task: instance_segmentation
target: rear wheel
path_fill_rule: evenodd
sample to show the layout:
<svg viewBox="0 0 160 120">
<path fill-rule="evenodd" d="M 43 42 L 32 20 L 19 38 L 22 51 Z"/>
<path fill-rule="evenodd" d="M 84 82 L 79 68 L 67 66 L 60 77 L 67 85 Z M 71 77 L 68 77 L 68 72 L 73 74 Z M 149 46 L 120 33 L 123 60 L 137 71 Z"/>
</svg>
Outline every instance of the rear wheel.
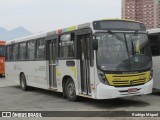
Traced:
<svg viewBox="0 0 160 120">
<path fill-rule="evenodd" d="M 26 78 L 24 74 L 21 74 L 20 77 L 20 85 L 22 89 L 22 90 L 26 91 L 28 87 L 27 86 L 26 82 Z"/>
<path fill-rule="evenodd" d="M 72 79 L 70 78 L 69 78 L 66 83 L 65 88 L 66 95 L 67 99 L 69 99 L 71 101 L 76 101 L 77 99 L 76 90 L 75 89 L 75 85 Z"/>
</svg>

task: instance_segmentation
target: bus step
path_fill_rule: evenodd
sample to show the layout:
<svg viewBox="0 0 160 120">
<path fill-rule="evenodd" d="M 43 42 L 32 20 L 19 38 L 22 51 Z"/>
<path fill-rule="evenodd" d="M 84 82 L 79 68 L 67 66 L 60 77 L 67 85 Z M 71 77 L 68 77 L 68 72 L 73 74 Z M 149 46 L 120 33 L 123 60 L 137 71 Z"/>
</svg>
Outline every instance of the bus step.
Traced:
<svg viewBox="0 0 160 120">
<path fill-rule="evenodd" d="M 79 94 L 79 96 L 88 98 L 92 98 L 92 96 L 90 95 L 83 94 Z"/>
<path fill-rule="evenodd" d="M 51 87 L 51 88 L 48 89 L 52 91 L 57 91 L 57 88 L 55 88 Z"/>
</svg>

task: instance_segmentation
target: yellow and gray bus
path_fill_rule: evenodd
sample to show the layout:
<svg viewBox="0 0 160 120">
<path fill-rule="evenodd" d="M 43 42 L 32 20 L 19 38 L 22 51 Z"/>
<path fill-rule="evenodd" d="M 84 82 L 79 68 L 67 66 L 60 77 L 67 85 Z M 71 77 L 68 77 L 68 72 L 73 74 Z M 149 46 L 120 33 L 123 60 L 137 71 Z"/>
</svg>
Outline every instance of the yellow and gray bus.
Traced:
<svg viewBox="0 0 160 120">
<path fill-rule="evenodd" d="M 17 81 L 23 90 L 27 90 L 30 87 L 35 87 L 58 92 L 62 92 L 64 97 L 66 97 L 72 101 L 76 100 L 77 96 L 81 96 L 94 99 L 106 99 L 123 97 L 128 96 L 149 94 L 152 93 L 153 82 L 152 75 L 152 57 L 147 32 L 143 23 L 127 20 L 112 19 L 101 20 L 57 30 L 30 36 L 6 42 L 6 79 Z"/>
</svg>

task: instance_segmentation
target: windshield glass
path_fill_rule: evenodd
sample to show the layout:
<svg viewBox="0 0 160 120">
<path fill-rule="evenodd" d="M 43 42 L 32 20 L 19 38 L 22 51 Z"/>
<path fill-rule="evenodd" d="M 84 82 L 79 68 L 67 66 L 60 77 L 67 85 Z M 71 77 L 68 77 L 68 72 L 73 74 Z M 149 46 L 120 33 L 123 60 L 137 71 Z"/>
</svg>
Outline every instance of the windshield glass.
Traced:
<svg viewBox="0 0 160 120">
<path fill-rule="evenodd" d="M 97 58 L 98 68 L 102 70 L 111 71 L 121 71 L 140 70 L 146 69 L 152 67 L 152 61 L 150 47 L 147 35 L 146 34 L 124 33 L 97 33 L 96 36 L 97 36 L 98 44 Z"/>
<path fill-rule="evenodd" d="M 5 55 L 5 46 L 0 46 L 0 57 L 4 57 Z"/>
</svg>

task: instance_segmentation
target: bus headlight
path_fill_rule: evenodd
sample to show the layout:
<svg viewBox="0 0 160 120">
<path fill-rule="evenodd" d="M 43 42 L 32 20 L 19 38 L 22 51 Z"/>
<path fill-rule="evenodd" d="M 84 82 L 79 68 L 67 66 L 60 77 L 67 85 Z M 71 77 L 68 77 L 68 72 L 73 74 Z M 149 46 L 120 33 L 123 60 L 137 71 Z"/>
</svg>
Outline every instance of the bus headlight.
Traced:
<svg viewBox="0 0 160 120">
<path fill-rule="evenodd" d="M 103 84 L 108 85 L 109 85 L 106 77 L 104 73 L 101 71 L 97 69 L 99 79 Z"/>
<path fill-rule="evenodd" d="M 150 73 L 150 81 L 153 77 L 153 70 L 151 70 Z"/>
</svg>

